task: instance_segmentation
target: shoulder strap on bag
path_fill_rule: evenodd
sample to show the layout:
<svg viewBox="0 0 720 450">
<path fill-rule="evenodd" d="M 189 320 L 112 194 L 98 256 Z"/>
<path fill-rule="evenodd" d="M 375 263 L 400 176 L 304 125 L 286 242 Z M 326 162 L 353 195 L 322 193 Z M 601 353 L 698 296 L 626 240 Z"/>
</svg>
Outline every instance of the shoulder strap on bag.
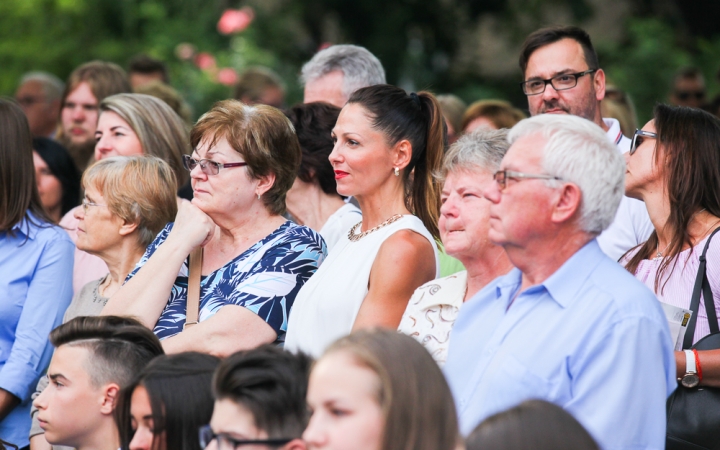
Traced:
<svg viewBox="0 0 720 450">
<path fill-rule="evenodd" d="M 713 236 L 720 230 L 720 226 L 712 232 L 707 241 L 699 260 L 700 261 L 689 308 L 692 312 L 692 316 L 687 327 L 683 343 L 683 349 L 687 349 L 691 348 L 695 333 L 696 324 L 699 313 L 699 308 L 701 292 L 703 293 L 705 307 L 710 327 L 711 333 L 719 332 L 717 316 L 714 305 L 713 294 L 707 279 L 706 270 L 707 263 L 706 258 L 706 254 Z"/>
<path fill-rule="evenodd" d="M 199 315 L 199 309 L 200 283 L 202 267 L 203 251 L 203 247 L 197 247 L 190 253 L 189 258 L 188 290 L 185 328 L 192 326 L 198 323 Z"/>
</svg>

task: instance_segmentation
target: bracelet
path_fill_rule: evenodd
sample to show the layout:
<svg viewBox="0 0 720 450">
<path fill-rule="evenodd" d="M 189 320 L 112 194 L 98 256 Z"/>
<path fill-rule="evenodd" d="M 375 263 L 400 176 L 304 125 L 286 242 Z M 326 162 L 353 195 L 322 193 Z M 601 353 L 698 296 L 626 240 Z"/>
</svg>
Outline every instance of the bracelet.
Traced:
<svg viewBox="0 0 720 450">
<path fill-rule="evenodd" d="M 698 383 L 702 382 L 702 373 L 700 361 L 698 354 L 698 352 L 696 349 L 692 349 L 693 352 L 695 357 L 697 373 L 699 379 Z"/>
</svg>

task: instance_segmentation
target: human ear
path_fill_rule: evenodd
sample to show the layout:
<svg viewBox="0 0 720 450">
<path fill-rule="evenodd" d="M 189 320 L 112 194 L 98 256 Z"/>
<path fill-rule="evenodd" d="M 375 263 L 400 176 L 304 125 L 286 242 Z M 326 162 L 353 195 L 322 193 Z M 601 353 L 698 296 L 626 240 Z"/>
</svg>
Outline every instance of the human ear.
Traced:
<svg viewBox="0 0 720 450">
<path fill-rule="evenodd" d="M 595 91 L 596 99 L 599 101 L 605 98 L 606 85 L 606 81 L 604 72 L 602 69 L 598 69 L 593 75 L 593 83 Z"/>
<path fill-rule="evenodd" d="M 113 413 L 114 408 L 117 403 L 118 396 L 120 388 L 118 384 L 114 383 L 110 383 L 104 387 L 103 397 L 100 411 L 102 414 L 109 415 Z"/>
<path fill-rule="evenodd" d="M 551 220 L 556 223 L 566 222 L 572 218 L 581 207 L 582 199 L 582 193 L 579 187 L 573 183 L 564 183 L 561 188 L 558 189 L 558 194 L 553 209 Z"/>
<path fill-rule="evenodd" d="M 126 236 L 132 234 L 139 226 L 139 220 L 133 221 L 133 222 L 122 219 L 122 224 L 117 232 L 122 236 Z"/>
<path fill-rule="evenodd" d="M 393 146 L 393 167 L 401 170 L 407 167 L 411 163 L 413 149 L 411 143 L 406 139 L 401 140 Z"/>
<path fill-rule="evenodd" d="M 275 173 L 268 173 L 267 175 L 261 176 L 256 179 L 258 183 L 256 188 L 256 192 L 258 195 L 262 195 L 270 189 L 271 189 L 274 184 L 275 178 Z"/>
</svg>

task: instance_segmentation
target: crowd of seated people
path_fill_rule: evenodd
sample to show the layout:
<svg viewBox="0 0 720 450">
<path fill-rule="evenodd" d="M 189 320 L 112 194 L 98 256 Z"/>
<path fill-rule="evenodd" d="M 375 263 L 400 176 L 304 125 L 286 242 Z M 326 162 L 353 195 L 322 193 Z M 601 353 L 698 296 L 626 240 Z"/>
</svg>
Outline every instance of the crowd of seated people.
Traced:
<svg viewBox="0 0 720 450">
<path fill-rule="evenodd" d="M 77 68 L 64 83 L 51 74 L 32 72 L 22 78 L 15 100 L 0 98 L 0 449 L 159 450 L 221 450 L 244 448 L 299 450 L 663 449 L 666 443 L 668 397 L 720 387 L 720 350 L 701 345 L 717 332 L 720 303 L 720 197 L 720 119 L 702 109 L 698 71 L 679 70 L 671 105 L 657 104 L 649 123 L 633 131 L 635 109 L 628 94 L 609 85 L 587 32 L 573 26 L 543 28 L 528 35 L 520 52 L 521 89 L 529 102 L 521 108 L 495 98 L 466 103 L 456 96 L 407 91 L 387 83 L 381 62 L 364 47 L 337 44 L 321 50 L 301 68 L 304 103 L 285 108 L 285 85 L 271 70 L 253 67 L 240 76 L 233 99 L 219 101 L 190 125 L 188 107 L 171 86 L 166 65 L 143 54 L 132 61 L 127 72 L 112 62 L 92 61 Z M 667 310 L 691 310 L 685 335 L 668 325 Z"/>
</svg>

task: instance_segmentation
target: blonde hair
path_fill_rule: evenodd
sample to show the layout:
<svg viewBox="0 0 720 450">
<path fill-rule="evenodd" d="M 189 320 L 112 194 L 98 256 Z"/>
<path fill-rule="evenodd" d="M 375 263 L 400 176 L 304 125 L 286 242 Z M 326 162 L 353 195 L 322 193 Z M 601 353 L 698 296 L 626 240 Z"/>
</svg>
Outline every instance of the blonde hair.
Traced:
<svg viewBox="0 0 720 450">
<path fill-rule="evenodd" d="M 190 148 L 188 132 L 184 122 L 166 103 L 155 97 L 144 94 L 119 94 L 105 98 L 100 105 L 100 113 L 109 111 L 115 113 L 129 125 L 137 135 L 143 150 L 143 154 L 157 157 L 167 162 L 174 172 L 178 185 L 182 186 L 188 181 L 189 175 L 183 165 L 182 158 L 183 154 L 189 154 Z"/>
<path fill-rule="evenodd" d="M 206 140 L 211 148 L 221 139 L 225 138 L 232 148 L 242 156 L 247 165 L 247 172 L 252 180 L 273 173 L 276 179 L 271 188 L 262 195 L 263 204 L 273 214 L 282 215 L 286 209 L 286 193 L 292 186 L 299 169 L 302 155 L 300 145 L 291 122 L 279 109 L 265 105 L 248 106 L 237 100 L 225 100 L 217 103 L 200 118 L 191 132 L 191 142 L 193 149 Z"/>
<path fill-rule="evenodd" d="M 393 330 L 376 328 L 357 331 L 336 341 L 326 350 L 325 355 L 341 352 L 349 354 L 357 363 L 375 372 L 379 381 L 377 400 L 385 418 L 381 450 L 453 450 L 457 448 L 459 436 L 456 410 L 450 389 L 439 367 L 424 347 L 412 338 Z"/>
<path fill-rule="evenodd" d="M 117 156 L 98 161 L 86 170 L 82 178 L 83 189 L 92 186 L 100 192 L 110 212 L 128 222 L 138 223 L 138 236 L 139 244 L 146 248 L 167 223 L 173 221 L 177 213 L 177 201 L 176 197 L 177 185 L 174 173 L 168 164 L 160 158 L 149 156 Z"/>
</svg>

